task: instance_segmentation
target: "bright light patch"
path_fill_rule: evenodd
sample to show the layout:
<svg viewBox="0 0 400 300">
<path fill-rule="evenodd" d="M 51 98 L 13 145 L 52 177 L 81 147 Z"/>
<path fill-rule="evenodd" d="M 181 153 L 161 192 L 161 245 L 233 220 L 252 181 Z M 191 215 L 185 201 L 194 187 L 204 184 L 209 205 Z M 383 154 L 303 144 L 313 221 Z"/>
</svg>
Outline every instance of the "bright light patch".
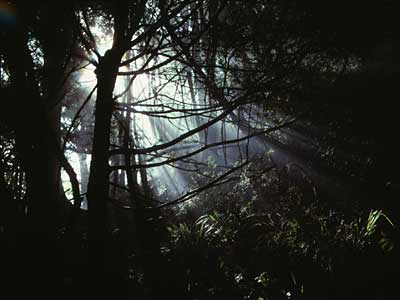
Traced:
<svg viewBox="0 0 400 300">
<path fill-rule="evenodd" d="M 182 67 L 177 63 L 171 63 L 163 66 L 160 71 L 153 71 L 149 74 L 145 73 L 126 75 L 118 75 L 115 83 L 114 92 L 116 108 L 115 115 L 119 118 L 130 117 L 130 132 L 136 148 L 146 148 L 166 143 L 207 122 L 221 113 L 221 110 L 207 112 L 207 101 L 200 95 L 204 92 L 191 90 L 186 78 L 178 72 Z M 254 138 L 250 142 L 243 141 L 235 145 L 231 143 L 225 147 L 217 147 L 207 150 L 203 153 L 191 157 L 192 161 L 184 162 L 173 161 L 168 165 L 155 166 L 147 169 L 148 181 L 153 191 L 163 199 L 171 200 L 189 191 L 194 182 L 191 177 L 196 169 L 208 165 L 204 161 L 204 157 L 211 157 L 215 162 L 215 169 L 234 165 L 248 156 L 265 151 L 265 145 Z M 175 157 L 189 153 L 201 147 L 203 143 L 210 144 L 219 142 L 223 140 L 233 140 L 244 137 L 250 133 L 248 129 L 238 128 L 231 116 L 226 119 L 210 126 L 207 130 L 186 138 L 179 143 L 161 151 L 150 153 L 141 157 L 141 163 L 148 164 L 165 162 Z M 78 72 L 78 80 L 82 89 L 91 90 L 97 83 L 94 65 L 89 65 Z M 99 27 L 91 28 L 97 42 L 97 50 L 101 56 L 112 47 L 112 34 L 106 34 Z M 150 68 L 156 64 L 160 64 L 165 58 L 161 56 L 150 62 L 146 61 L 147 57 L 143 56 L 129 65 L 121 67 L 119 71 L 125 73 Z M 256 110 L 250 106 L 244 108 L 239 115 L 243 121 L 251 124 L 254 128 L 263 129 L 266 123 L 261 122 Z M 70 153 L 69 161 L 77 173 L 81 182 L 80 173 L 79 158 L 76 153 Z M 63 181 L 67 190 L 69 184 L 69 179 L 63 174 Z M 129 55 L 137 55 L 136 50 L 131 50 L 136 53 L 127 53 L 123 60 L 129 59 Z M 123 142 L 118 138 L 113 139 L 115 144 L 119 145 Z M 204 113 L 196 114 L 191 112 L 202 111 L 204 108 Z M 117 161 L 117 165 L 123 164 L 123 161 Z M 70 193 L 68 198 L 72 198 L 72 193 Z M 95 55 L 91 59 L 98 59 Z M 139 185 L 141 180 L 138 175 Z"/>
</svg>

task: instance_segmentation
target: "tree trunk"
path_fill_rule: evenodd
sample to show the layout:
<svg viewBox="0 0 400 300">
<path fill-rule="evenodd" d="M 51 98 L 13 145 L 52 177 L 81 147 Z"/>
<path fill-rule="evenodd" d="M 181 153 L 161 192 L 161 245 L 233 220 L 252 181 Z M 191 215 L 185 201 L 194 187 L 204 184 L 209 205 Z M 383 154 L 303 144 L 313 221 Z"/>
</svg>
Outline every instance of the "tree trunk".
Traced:
<svg viewBox="0 0 400 300">
<path fill-rule="evenodd" d="M 121 57 L 109 49 L 101 59 L 96 70 L 98 84 L 95 115 L 95 124 L 92 155 L 87 195 L 89 215 L 89 259 L 90 275 L 95 284 L 99 280 L 104 279 L 105 267 L 105 252 L 107 233 L 107 205 L 109 194 L 109 149 L 111 125 L 111 120 L 113 109 L 113 92 L 115 85 L 117 75 L 118 67 Z"/>
<path fill-rule="evenodd" d="M 15 268 L 19 272 L 18 268 L 24 268 L 22 281 L 33 288 L 32 293 L 40 286 L 39 281 L 46 281 L 50 286 L 60 278 L 56 275 L 60 268 L 56 265 L 57 259 L 57 245 L 58 206 L 57 199 L 59 195 L 58 175 L 59 169 L 57 147 L 58 130 L 60 123 L 60 110 L 56 109 L 52 114 L 46 104 L 54 95 L 47 92 L 50 90 L 57 91 L 60 86 L 55 86 L 55 80 L 62 78 L 64 62 L 60 62 L 66 52 L 65 48 L 53 49 L 45 54 L 45 66 L 49 64 L 60 66 L 57 71 L 53 70 L 49 76 L 53 80 L 44 81 L 39 84 L 33 60 L 28 46 L 29 42 L 27 22 L 29 22 L 31 10 L 23 4 L 17 6 L 19 21 L 15 29 L 5 36 L 4 57 L 5 62 L 10 72 L 11 89 L 9 113 L 14 114 L 9 119 L 9 126 L 15 131 L 16 149 L 23 169 L 26 175 L 26 193 L 25 198 L 26 204 L 22 211 L 22 220 L 17 238 L 17 249 L 15 256 L 19 262 Z M 50 94 L 45 100 L 44 94 Z M 61 54 L 56 51 L 61 50 Z"/>
</svg>

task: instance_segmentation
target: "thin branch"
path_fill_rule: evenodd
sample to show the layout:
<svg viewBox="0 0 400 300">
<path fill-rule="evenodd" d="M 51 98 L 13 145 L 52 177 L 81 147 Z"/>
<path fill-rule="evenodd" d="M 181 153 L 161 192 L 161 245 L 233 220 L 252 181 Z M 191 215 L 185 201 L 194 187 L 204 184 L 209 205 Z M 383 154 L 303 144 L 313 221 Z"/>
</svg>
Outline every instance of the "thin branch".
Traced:
<svg viewBox="0 0 400 300">
<path fill-rule="evenodd" d="M 83 109 L 90 100 L 93 94 L 97 88 L 97 83 L 96 85 L 92 90 L 85 100 L 76 113 L 67 132 L 63 143 L 62 150 L 65 151 L 66 145 L 69 139 L 75 123 L 80 116 L 80 112 L 81 113 Z"/>
<path fill-rule="evenodd" d="M 224 179 L 231 174 L 238 170 L 242 168 L 249 163 L 249 161 L 245 161 L 245 162 L 235 167 L 221 175 L 207 184 L 197 189 L 191 191 L 182 196 L 177 198 L 177 199 L 167 202 L 157 206 L 156 209 L 163 208 L 173 205 L 179 204 L 188 200 L 196 196 L 202 192 L 208 189 L 216 186 L 219 185 L 220 181 Z M 154 207 L 148 207 L 148 209 L 154 209 Z"/>
<path fill-rule="evenodd" d="M 273 127 L 266 130 L 255 132 L 246 136 L 241 138 L 228 140 L 214 143 L 205 145 L 199 149 L 189 153 L 181 156 L 168 159 L 161 162 L 148 164 L 138 165 L 132 165 L 132 168 L 148 168 L 157 167 L 161 166 L 165 164 L 170 164 L 195 155 L 209 148 L 224 145 L 237 143 L 243 141 L 249 140 L 250 138 L 266 134 L 278 130 L 291 124 L 295 122 L 295 118 L 291 120 L 283 123 L 279 125 Z M 127 166 L 112 166 L 109 170 L 120 169 L 125 169 Z M 119 151 L 118 151 L 120 155 L 124 151 Z M 134 149 L 134 151 L 138 151 L 140 149 Z"/>
</svg>

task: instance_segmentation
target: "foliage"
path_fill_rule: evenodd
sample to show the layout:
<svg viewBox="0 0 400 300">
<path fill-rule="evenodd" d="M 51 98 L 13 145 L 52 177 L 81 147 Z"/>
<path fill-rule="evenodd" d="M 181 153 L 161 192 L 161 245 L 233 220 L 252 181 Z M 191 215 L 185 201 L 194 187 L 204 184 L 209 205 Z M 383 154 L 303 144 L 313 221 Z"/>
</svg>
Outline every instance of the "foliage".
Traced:
<svg viewBox="0 0 400 300">
<path fill-rule="evenodd" d="M 172 224 L 168 227 L 171 236 L 166 242 L 164 253 L 169 261 L 169 267 L 181 288 L 186 291 L 188 297 L 202 299 L 220 299 L 226 296 L 226 291 L 232 291 L 231 299 L 333 299 L 337 297 L 347 297 L 356 290 L 360 293 L 369 293 L 374 287 L 365 286 L 366 282 L 380 279 L 383 271 L 379 264 L 385 261 L 385 254 L 393 250 L 393 241 L 384 230 L 386 225 L 393 229 L 394 223 L 380 210 L 347 213 L 335 212 L 319 201 L 309 201 L 299 186 L 291 186 L 277 199 L 244 200 L 251 205 L 244 207 L 235 207 L 223 212 L 212 211 L 200 217 L 195 222 L 182 219 L 180 223 Z M 267 202 L 280 201 L 267 209 L 260 208 L 256 202 Z M 231 195 L 218 199 L 228 207 Z M 365 268 L 370 268 L 368 274 L 363 273 Z M 353 285 L 345 281 L 351 278 Z"/>
</svg>

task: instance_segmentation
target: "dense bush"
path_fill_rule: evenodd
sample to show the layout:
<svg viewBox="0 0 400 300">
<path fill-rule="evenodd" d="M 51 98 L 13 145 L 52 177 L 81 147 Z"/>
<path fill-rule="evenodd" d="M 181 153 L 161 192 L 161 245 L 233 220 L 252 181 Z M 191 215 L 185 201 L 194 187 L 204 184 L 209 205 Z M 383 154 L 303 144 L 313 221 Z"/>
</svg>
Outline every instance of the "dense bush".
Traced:
<svg viewBox="0 0 400 300">
<path fill-rule="evenodd" d="M 243 172 L 237 185 L 226 195 L 213 196 L 215 210 L 211 211 L 200 209 L 193 203 L 185 208 L 186 214 L 181 212 L 181 218 L 168 226 L 169 236 L 162 249 L 170 275 L 170 286 L 175 288 L 174 293 L 183 293 L 187 299 L 374 299 L 382 299 L 384 287 L 384 273 L 390 269 L 390 260 L 395 250 L 392 237 L 395 230 L 391 221 L 381 210 L 360 211 L 356 210 L 335 211 L 319 198 L 311 183 L 290 175 L 274 169 L 262 176 L 255 174 L 258 170 L 251 166 Z M 194 221 L 193 216 L 199 211 L 205 213 Z"/>
</svg>

